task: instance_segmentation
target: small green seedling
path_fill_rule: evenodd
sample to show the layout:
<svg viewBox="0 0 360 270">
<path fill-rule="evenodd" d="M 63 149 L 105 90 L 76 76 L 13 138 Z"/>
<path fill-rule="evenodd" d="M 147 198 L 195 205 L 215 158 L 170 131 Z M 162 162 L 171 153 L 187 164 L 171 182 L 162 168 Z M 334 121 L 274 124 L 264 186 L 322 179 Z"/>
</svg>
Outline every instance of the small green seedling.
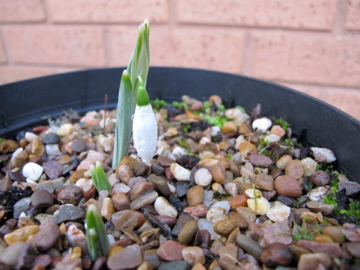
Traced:
<svg viewBox="0 0 360 270">
<path fill-rule="evenodd" d="M 90 171 L 93 182 L 95 186 L 99 193 L 102 190 L 111 190 L 111 185 L 108 180 L 106 175 L 99 161 L 97 161 L 95 167 L 93 165 L 90 167 Z"/>
</svg>

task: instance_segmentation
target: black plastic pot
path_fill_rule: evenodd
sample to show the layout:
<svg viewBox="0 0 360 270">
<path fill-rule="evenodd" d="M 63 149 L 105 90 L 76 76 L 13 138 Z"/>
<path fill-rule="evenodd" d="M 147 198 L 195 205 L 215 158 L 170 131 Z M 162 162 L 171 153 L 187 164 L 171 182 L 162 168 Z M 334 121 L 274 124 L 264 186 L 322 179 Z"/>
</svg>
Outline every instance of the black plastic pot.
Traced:
<svg viewBox="0 0 360 270">
<path fill-rule="evenodd" d="M 213 94 L 221 95 L 226 105 L 241 105 L 249 112 L 260 102 L 262 115 L 270 117 L 282 117 L 291 124 L 294 131 L 298 134 L 306 128 L 306 143 L 328 148 L 334 151 L 338 160 L 337 169 L 346 173 L 350 179 L 360 182 L 360 141 L 358 137 L 360 133 L 360 122 L 341 111 L 327 104 L 309 96 L 285 87 L 273 83 L 237 75 L 219 72 L 194 69 L 165 67 L 154 67 L 150 69 L 147 87 L 151 98 L 160 98 L 168 101 L 181 100 L 181 96 L 185 94 L 203 101 Z M 108 68 L 104 69 L 88 70 L 44 77 L 27 80 L 0 86 L 0 137 L 12 137 L 20 130 L 27 126 L 33 126 L 40 123 L 48 116 L 56 116 L 61 114 L 63 110 L 71 108 L 82 113 L 91 110 L 103 109 L 104 103 L 104 95 L 108 94 L 108 108 L 115 108 L 117 103 L 119 83 L 123 68 Z"/>
</svg>

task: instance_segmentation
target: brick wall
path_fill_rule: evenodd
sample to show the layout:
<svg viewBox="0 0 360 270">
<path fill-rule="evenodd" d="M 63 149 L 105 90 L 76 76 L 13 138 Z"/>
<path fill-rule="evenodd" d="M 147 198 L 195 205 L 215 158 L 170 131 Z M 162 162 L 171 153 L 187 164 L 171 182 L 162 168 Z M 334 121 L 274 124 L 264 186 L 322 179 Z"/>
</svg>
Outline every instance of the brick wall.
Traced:
<svg viewBox="0 0 360 270">
<path fill-rule="evenodd" d="M 174 66 L 204 68 L 242 74 L 271 81 L 292 87 L 323 100 L 360 119 L 360 0 L 170 0 L 0 0 L 0 84 L 44 75 L 98 67 L 126 66 L 137 35 L 137 26 L 147 17 L 151 22 L 151 65 L 160 66 Z"/>
</svg>

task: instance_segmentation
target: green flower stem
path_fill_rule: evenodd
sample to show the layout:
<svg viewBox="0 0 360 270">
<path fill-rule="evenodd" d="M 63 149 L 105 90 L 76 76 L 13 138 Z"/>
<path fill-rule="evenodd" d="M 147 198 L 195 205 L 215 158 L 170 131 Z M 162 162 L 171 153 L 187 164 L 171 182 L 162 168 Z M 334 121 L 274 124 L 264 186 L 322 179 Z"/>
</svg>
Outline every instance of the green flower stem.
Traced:
<svg viewBox="0 0 360 270">
<path fill-rule="evenodd" d="M 107 236 L 107 232 L 101 216 L 99 214 L 97 209 L 95 205 L 91 204 L 87 207 L 86 220 L 86 230 L 87 242 L 90 255 L 92 260 L 94 261 L 98 258 L 103 256 L 107 257 L 108 253 L 109 253 L 110 247 L 109 241 Z"/>
<path fill-rule="evenodd" d="M 108 192 L 111 188 L 111 185 L 108 180 L 106 175 L 99 161 L 97 161 L 96 164 L 96 166 L 91 166 L 90 171 L 93 181 L 95 186 L 99 193 L 102 190 L 108 190 Z"/>
<path fill-rule="evenodd" d="M 137 42 L 134 48 L 127 68 L 123 73 L 121 79 L 117 108 L 117 118 L 115 132 L 115 138 L 112 168 L 115 169 L 118 163 L 127 155 L 131 139 L 132 131 L 132 116 L 135 111 L 137 93 L 140 83 L 138 77 L 140 77 L 144 85 L 146 85 L 149 68 L 150 59 L 149 42 L 149 38 L 150 30 L 149 21 L 145 20 L 140 26 Z"/>
</svg>

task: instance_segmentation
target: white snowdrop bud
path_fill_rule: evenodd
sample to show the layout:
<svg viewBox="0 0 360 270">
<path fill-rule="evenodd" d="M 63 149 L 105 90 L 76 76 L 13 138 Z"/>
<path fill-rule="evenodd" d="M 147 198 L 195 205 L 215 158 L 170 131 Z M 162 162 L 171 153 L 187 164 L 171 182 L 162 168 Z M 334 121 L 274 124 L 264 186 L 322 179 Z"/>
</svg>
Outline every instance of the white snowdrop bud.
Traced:
<svg viewBox="0 0 360 270">
<path fill-rule="evenodd" d="M 134 146 L 137 151 L 138 155 L 146 165 L 150 166 L 150 162 L 155 154 L 157 144 L 158 130 L 156 118 L 151 106 L 149 97 L 145 87 L 141 84 L 138 90 L 137 99 L 137 103 L 133 120 L 133 134 Z"/>
</svg>

